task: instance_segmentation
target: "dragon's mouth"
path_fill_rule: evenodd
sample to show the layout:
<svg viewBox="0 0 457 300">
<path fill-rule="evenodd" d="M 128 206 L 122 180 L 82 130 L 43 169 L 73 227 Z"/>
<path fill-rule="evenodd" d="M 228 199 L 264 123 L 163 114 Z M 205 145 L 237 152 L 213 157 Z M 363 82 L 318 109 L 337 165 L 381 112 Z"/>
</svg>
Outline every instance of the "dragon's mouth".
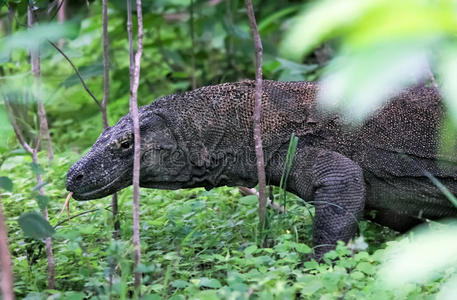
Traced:
<svg viewBox="0 0 457 300">
<path fill-rule="evenodd" d="M 123 188 L 129 185 L 130 184 L 123 184 L 121 183 L 124 176 L 127 172 L 124 172 L 119 176 L 112 181 L 105 185 L 94 190 L 88 191 L 81 193 L 77 191 L 71 191 L 69 192 L 73 192 L 73 198 L 77 200 L 88 200 L 100 198 L 107 196 L 114 193 Z"/>
</svg>

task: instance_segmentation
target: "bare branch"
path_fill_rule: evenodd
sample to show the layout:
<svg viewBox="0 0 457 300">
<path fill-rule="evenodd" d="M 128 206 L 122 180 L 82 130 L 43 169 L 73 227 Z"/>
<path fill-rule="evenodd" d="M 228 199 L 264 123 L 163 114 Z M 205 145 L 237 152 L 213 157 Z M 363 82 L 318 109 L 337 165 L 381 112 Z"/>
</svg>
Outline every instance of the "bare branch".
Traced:
<svg viewBox="0 0 457 300">
<path fill-rule="evenodd" d="M 137 51 L 134 56 L 133 43 L 131 7 L 130 0 L 127 0 L 127 15 L 128 13 L 127 26 L 129 43 L 130 65 L 130 112 L 133 123 L 134 143 L 133 183 L 133 235 L 134 257 L 134 264 L 136 268 L 139 264 L 141 259 L 139 217 L 139 183 L 140 161 L 140 137 L 138 113 L 137 95 L 140 75 L 140 65 L 143 48 L 143 26 L 141 0 L 136 0 L 137 9 L 138 31 L 138 46 Z M 134 283 L 136 292 L 138 296 L 140 295 L 141 273 L 136 271 Z"/>
<path fill-rule="evenodd" d="M 16 297 L 14 295 L 13 284 L 13 278 L 11 262 L 11 258 L 8 246 L 7 230 L 1 203 L 0 204 L 0 258 L 1 280 L 1 284 L 0 284 L 2 295 L 3 300 L 12 300 Z"/>
<path fill-rule="evenodd" d="M 259 191 L 259 222 L 260 230 L 263 231 L 265 225 L 266 209 L 266 180 L 264 164 L 264 157 L 262 145 L 261 125 L 262 95 L 262 57 L 263 51 L 261 39 L 258 30 L 251 0 L 245 0 L 245 3 L 249 19 L 250 28 L 254 43 L 256 64 L 256 73 L 253 120 L 254 140 L 257 162 L 258 181 Z"/>
<path fill-rule="evenodd" d="M 99 102 L 87 86 L 79 71 L 70 59 L 56 44 L 49 40 L 48 41 L 63 57 L 67 60 L 74 70 L 76 74 L 80 80 L 83 86 L 86 91 L 91 97 L 94 101 L 99 107 L 101 110 L 102 108 L 101 103 Z"/>
</svg>

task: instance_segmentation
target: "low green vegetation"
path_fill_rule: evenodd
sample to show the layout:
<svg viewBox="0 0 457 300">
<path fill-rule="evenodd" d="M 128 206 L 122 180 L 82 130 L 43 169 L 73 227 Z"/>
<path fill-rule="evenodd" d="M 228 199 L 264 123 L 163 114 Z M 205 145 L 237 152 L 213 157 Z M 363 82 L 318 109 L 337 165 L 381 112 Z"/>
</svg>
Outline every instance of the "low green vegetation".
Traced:
<svg viewBox="0 0 457 300">
<path fill-rule="evenodd" d="M 257 199 L 252 196 L 242 197 L 235 188 L 219 188 L 208 191 L 201 189 L 166 191 L 141 189 L 142 271 L 144 275 L 142 290 L 144 299 L 290 299 L 296 297 L 308 299 L 396 299 L 407 296 L 410 300 L 437 293 L 441 283 L 449 274 L 437 278 L 425 284 L 409 284 L 396 289 L 389 289 L 377 275 L 386 244 L 397 235 L 393 232 L 365 221 L 360 224 L 365 243 L 357 240 L 348 247 L 341 245 L 327 255 L 321 264 L 308 259 L 311 252 L 312 207 L 289 194 L 287 212 L 284 216 L 269 210 L 270 230 L 267 249 L 256 246 L 257 226 Z M 10 243 L 14 264 L 15 290 L 19 298 L 42 299 L 48 294 L 57 299 L 106 299 L 110 296 L 127 299 L 131 297 L 132 277 L 131 242 L 131 191 L 127 189 L 120 193 L 121 240 L 113 240 L 109 198 L 86 202 L 71 201 L 71 215 L 92 211 L 68 221 L 66 212 L 58 217 L 66 195 L 64 187 L 65 173 L 73 160 L 80 155 L 74 153 L 60 153 L 50 166 L 43 165 L 48 196 L 54 200 L 49 203 L 50 223 L 57 226 L 53 237 L 56 266 L 56 290 L 46 290 L 46 258 L 43 242 L 25 237 L 17 222 L 18 216 L 27 211 L 37 211 L 39 206 L 36 197 L 34 175 L 28 156 L 16 155 L 5 160 L 0 173 L 13 179 L 12 192 L 5 191 L 1 194 L 4 208 L 9 217 Z M 109 275 L 113 275 L 111 289 L 109 283 Z M 368 248 L 361 251 L 356 248 L 363 248 L 366 241 Z"/>
</svg>

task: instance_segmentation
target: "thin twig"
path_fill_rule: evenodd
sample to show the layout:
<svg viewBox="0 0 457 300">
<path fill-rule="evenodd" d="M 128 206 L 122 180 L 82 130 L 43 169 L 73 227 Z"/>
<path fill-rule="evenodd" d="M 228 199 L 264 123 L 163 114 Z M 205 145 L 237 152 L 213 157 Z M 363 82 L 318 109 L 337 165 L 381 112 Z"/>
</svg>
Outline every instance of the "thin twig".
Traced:
<svg viewBox="0 0 457 300">
<path fill-rule="evenodd" d="M 48 41 L 63 57 L 67 60 L 74 70 L 76 74 L 80 80 L 83 86 L 86 91 L 91 97 L 94 101 L 99 107 L 101 110 L 102 108 L 101 103 L 99 102 L 87 86 L 84 80 L 79 71 L 70 59 L 56 44 L 49 40 Z"/>
<path fill-rule="evenodd" d="M 140 217 L 139 212 L 139 183 L 140 161 L 140 138 L 137 97 L 140 74 L 140 65 L 143 48 L 143 26 L 142 15 L 141 0 L 136 0 L 137 9 L 138 35 L 137 39 L 138 45 L 137 51 L 134 55 L 133 44 L 132 24 L 131 7 L 130 0 L 127 0 L 127 12 L 128 16 L 127 21 L 127 27 L 129 43 L 130 65 L 129 71 L 130 75 L 130 113 L 133 123 L 134 145 L 133 179 L 133 236 L 134 258 L 134 263 L 136 270 L 140 263 L 141 258 L 140 237 L 140 230 L 139 221 Z M 136 271 L 135 274 L 134 284 L 136 293 L 138 297 L 140 296 L 141 274 L 140 272 Z"/>
<path fill-rule="evenodd" d="M 264 157 L 262 145 L 261 119 L 262 101 L 262 57 L 263 51 L 262 44 L 258 30 L 254 13 L 252 2 L 251 0 L 245 0 L 245 3 L 249 19 L 249 23 L 255 49 L 256 73 L 254 105 L 253 121 L 254 139 L 257 163 L 259 198 L 259 221 L 260 231 L 262 232 L 265 226 L 266 210 L 266 178 L 264 164 Z"/>
</svg>

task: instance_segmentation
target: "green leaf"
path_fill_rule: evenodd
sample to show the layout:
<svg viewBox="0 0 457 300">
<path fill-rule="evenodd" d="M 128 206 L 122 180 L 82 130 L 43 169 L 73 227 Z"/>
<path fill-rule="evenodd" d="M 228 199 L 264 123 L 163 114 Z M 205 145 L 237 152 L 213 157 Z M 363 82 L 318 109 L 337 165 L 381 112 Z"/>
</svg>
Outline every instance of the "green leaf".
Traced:
<svg viewBox="0 0 457 300">
<path fill-rule="evenodd" d="M 203 277 L 199 279 L 198 286 L 202 287 L 215 288 L 219 288 L 221 287 L 221 283 L 216 279 L 210 279 L 206 277 Z"/>
<path fill-rule="evenodd" d="M 253 195 L 247 195 L 249 196 L 245 196 L 239 199 L 240 203 L 247 205 L 256 205 L 258 203 L 258 199 L 257 196 Z"/>
<path fill-rule="evenodd" d="M 184 288 L 188 286 L 189 285 L 188 282 L 187 282 L 183 280 L 173 280 L 175 281 L 171 282 L 171 286 L 175 287 L 176 288 Z"/>
<path fill-rule="evenodd" d="M 27 30 L 21 31 L 14 34 L 3 39 L 0 43 L 0 54 L 4 55 L 9 53 L 14 50 L 21 49 L 25 49 L 36 50 L 38 49 L 49 40 L 56 40 L 63 37 L 73 35 L 76 30 L 76 26 L 71 26 L 69 22 L 64 23 L 66 24 L 52 23 L 36 25 L 32 28 Z"/>
<path fill-rule="evenodd" d="M 295 23 L 287 33 L 280 46 L 280 52 L 283 56 L 296 61 L 299 61 L 303 55 L 307 53 L 314 47 L 326 39 L 335 36 L 343 31 L 368 10 L 377 4 L 378 0 L 363 0 L 359 1 L 345 0 L 336 1 L 332 0 L 327 0 L 318 2 L 304 10 L 302 14 L 295 19 Z"/>
<path fill-rule="evenodd" d="M 9 178 L 4 176 L 0 176 L 0 187 L 7 191 L 9 191 L 11 192 L 13 187 L 13 183 Z"/>
<path fill-rule="evenodd" d="M 371 264 L 367 262 L 360 262 L 356 267 L 356 269 L 368 275 L 371 275 L 375 273 L 376 271 L 375 267 Z"/>
<path fill-rule="evenodd" d="M 18 220 L 19 225 L 23 231 L 26 236 L 36 239 L 43 239 L 52 236 L 55 232 L 54 228 L 50 225 L 48 221 L 43 218 L 39 213 L 35 212 L 28 212 L 21 215 Z"/>
<path fill-rule="evenodd" d="M 244 250 L 244 251 L 246 255 L 250 255 L 252 254 L 258 249 L 256 245 L 252 245 L 248 247 Z"/>
<path fill-rule="evenodd" d="M 305 244 L 297 243 L 293 246 L 295 246 L 296 251 L 303 254 L 307 254 L 312 252 L 312 249 L 308 246 Z"/>
<path fill-rule="evenodd" d="M 425 76 L 428 68 L 428 53 L 427 46 L 431 46 L 430 41 L 417 41 L 417 43 L 388 43 L 375 45 L 371 48 L 355 52 L 346 52 L 336 58 L 326 67 L 321 89 L 317 100 L 320 105 L 327 109 L 340 111 L 349 121 L 361 121 L 383 104 L 386 100 L 405 87 L 414 83 Z"/>
<path fill-rule="evenodd" d="M 155 265 L 152 264 L 148 266 L 141 263 L 137 266 L 136 271 L 136 272 L 145 273 L 149 273 L 154 271 L 155 269 Z"/>
<path fill-rule="evenodd" d="M 37 195 L 36 198 L 37 203 L 39 208 L 42 210 L 43 210 L 47 207 L 49 200 L 50 199 L 46 196 L 42 195 Z"/>
</svg>

